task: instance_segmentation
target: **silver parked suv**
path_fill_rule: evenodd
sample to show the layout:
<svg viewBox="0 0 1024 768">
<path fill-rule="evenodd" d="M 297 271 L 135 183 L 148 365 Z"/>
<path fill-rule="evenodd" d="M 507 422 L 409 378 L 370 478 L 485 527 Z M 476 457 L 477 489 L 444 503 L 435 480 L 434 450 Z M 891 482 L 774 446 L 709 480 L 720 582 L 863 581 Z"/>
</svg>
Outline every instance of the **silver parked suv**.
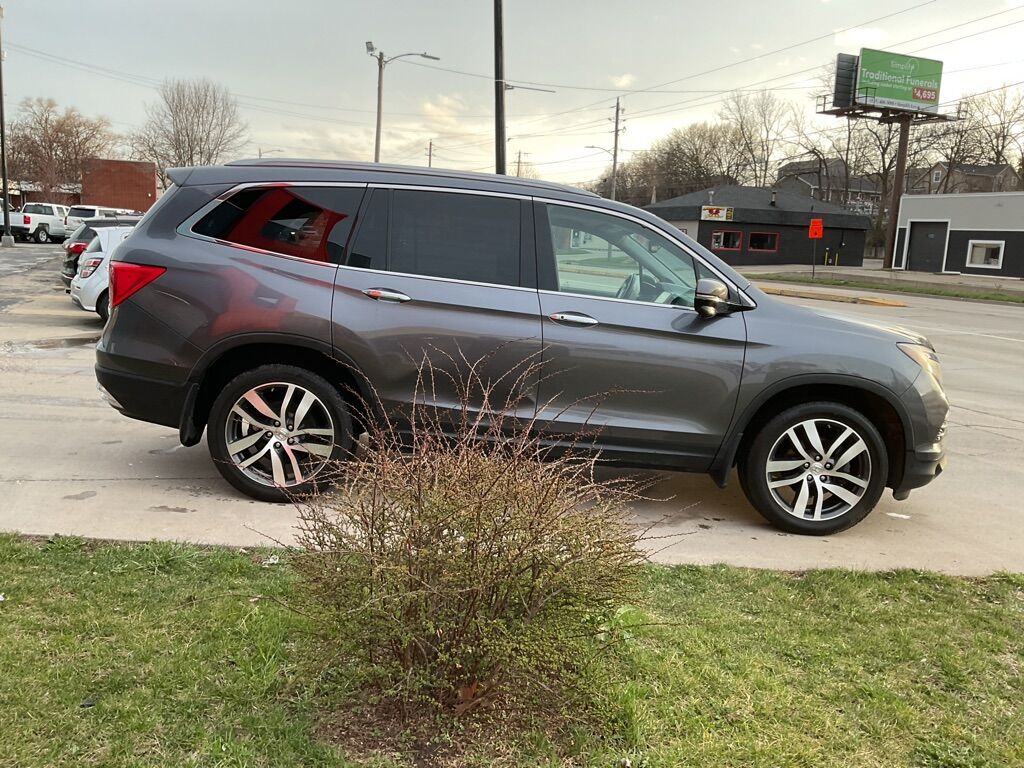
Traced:
<svg viewBox="0 0 1024 768">
<path fill-rule="evenodd" d="M 826 534 L 851 526 L 868 514 L 888 486 L 898 500 L 941 473 L 947 404 L 935 351 L 926 339 L 912 332 L 833 317 L 773 300 L 673 226 L 642 211 L 564 186 L 488 175 L 369 164 L 273 160 L 169 171 L 175 183 L 116 252 L 110 275 L 111 316 L 97 350 L 97 378 L 110 403 L 128 416 L 176 428 L 184 445 L 196 445 L 205 429 L 215 466 L 234 487 L 255 498 L 276 501 L 309 489 L 331 460 L 345 457 L 357 432 L 380 414 L 408 413 L 420 363 L 429 350 L 485 362 L 484 378 L 500 384 L 503 374 L 531 359 L 543 367 L 516 416 L 537 420 L 545 439 L 567 443 L 591 427 L 601 457 L 617 464 L 709 473 L 723 487 L 733 465 L 750 502 L 775 525 L 797 533 Z M 438 381 L 432 395 L 441 409 L 458 407 L 456 389 Z"/>
</svg>

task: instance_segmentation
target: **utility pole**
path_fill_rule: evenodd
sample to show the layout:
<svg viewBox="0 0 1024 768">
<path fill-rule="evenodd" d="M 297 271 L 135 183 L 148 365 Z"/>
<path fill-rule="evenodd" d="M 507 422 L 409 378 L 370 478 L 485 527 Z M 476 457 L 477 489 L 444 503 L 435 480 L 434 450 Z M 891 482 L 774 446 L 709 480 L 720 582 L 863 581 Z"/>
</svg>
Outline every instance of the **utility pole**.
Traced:
<svg viewBox="0 0 1024 768">
<path fill-rule="evenodd" d="M 614 133 L 612 159 L 612 173 L 610 199 L 616 201 L 617 173 L 617 160 L 619 143 L 620 123 L 620 115 L 621 111 L 620 104 L 620 98 L 617 97 L 615 106 Z"/>
<path fill-rule="evenodd" d="M 428 160 L 428 168 L 432 167 L 432 156 L 433 152 L 432 143 L 432 138 L 428 143 L 428 154 L 427 152 Z"/>
<path fill-rule="evenodd" d="M 2 5 L 0 8 L 0 173 L 2 173 L 3 215 L 3 232 L 0 238 L 0 247 L 14 247 L 14 241 L 10 227 L 10 216 L 9 189 L 7 165 L 6 127 L 4 107 L 3 66 L 4 53 L 2 42 L 2 22 L 4 14 Z"/>
<path fill-rule="evenodd" d="M 521 176 L 522 164 L 522 150 L 519 150 L 517 154 L 516 176 L 519 177 Z"/>
<path fill-rule="evenodd" d="M 495 64 L 494 68 L 495 92 L 495 174 L 506 175 L 506 137 L 505 114 L 505 86 L 503 52 L 503 17 L 502 0 L 494 0 L 494 50 Z"/>
<path fill-rule="evenodd" d="M 883 265 L 883 269 L 893 269 L 898 228 L 898 217 L 905 180 L 909 138 L 912 116 L 908 114 L 902 114 L 896 120 L 900 129 L 895 169 L 895 175 L 891 197 L 887 224 L 886 241 Z"/>
</svg>

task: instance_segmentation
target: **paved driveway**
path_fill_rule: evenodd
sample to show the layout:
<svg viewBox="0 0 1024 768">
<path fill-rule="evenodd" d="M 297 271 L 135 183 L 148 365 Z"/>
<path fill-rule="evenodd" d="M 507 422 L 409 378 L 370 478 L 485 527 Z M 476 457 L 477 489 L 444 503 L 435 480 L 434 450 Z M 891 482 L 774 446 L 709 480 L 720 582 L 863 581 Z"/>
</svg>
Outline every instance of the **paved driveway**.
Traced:
<svg viewBox="0 0 1024 768">
<path fill-rule="evenodd" d="M 174 431 L 125 419 L 99 400 L 94 387 L 92 346 L 101 331 L 98 318 L 73 308 L 59 285 L 54 247 L 20 246 L 0 253 L 0 381 L 0 528 L 38 534 L 62 533 L 128 539 L 162 538 L 243 545 L 290 538 L 295 515 L 291 507 L 256 503 L 240 497 L 218 477 L 204 447 L 182 448 Z M 735 482 L 722 492 L 706 477 L 659 472 L 652 493 L 660 498 L 635 510 L 642 522 L 657 522 L 655 535 L 681 534 L 659 542 L 658 560 L 665 562 L 722 562 L 748 566 L 793 569 L 837 566 L 873 569 L 915 567 L 978 575 L 1001 569 L 1024 571 L 1024 461 L 1024 307 L 909 298 L 906 309 L 821 303 L 829 309 L 903 324 L 926 332 L 939 348 L 952 403 L 948 470 L 938 482 L 897 503 L 887 494 L 874 513 L 855 528 L 823 539 L 780 534 L 749 509 Z"/>
</svg>

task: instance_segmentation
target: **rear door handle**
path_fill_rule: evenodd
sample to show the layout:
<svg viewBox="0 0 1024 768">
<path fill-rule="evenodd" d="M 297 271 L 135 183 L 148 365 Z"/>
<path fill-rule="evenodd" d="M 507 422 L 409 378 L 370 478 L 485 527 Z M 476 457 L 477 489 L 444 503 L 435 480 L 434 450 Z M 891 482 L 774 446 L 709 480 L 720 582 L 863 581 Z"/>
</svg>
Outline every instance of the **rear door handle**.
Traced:
<svg viewBox="0 0 1024 768">
<path fill-rule="evenodd" d="M 375 300 L 380 301 L 394 303 L 403 303 L 412 300 L 409 296 L 401 292 L 383 288 L 369 288 L 361 291 L 367 296 Z"/>
<path fill-rule="evenodd" d="M 559 324 L 583 327 L 588 327 L 597 325 L 599 321 L 585 314 L 576 312 L 557 312 L 549 315 L 549 319 Z"/>
</svg>

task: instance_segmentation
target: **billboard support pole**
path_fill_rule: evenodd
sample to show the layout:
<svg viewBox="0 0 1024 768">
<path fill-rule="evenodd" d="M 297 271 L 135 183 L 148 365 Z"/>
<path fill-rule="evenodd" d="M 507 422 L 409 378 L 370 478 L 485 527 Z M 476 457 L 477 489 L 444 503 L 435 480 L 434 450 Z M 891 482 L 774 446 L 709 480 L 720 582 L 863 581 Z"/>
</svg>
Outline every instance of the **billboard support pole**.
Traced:
<svg viewBox="0 0 1024 768">
<path fill-rule="evenodd" d="M 884 269 L 893 269 L 894 260 L 898 229 L 898 221 L 900 205 L 905 181 L 910 128 L 913 117 L 909 114 L 903 114 L 894 119 L 899 124 L 899 140 L 889 210 L 883 266 Z"/>
</svg>

